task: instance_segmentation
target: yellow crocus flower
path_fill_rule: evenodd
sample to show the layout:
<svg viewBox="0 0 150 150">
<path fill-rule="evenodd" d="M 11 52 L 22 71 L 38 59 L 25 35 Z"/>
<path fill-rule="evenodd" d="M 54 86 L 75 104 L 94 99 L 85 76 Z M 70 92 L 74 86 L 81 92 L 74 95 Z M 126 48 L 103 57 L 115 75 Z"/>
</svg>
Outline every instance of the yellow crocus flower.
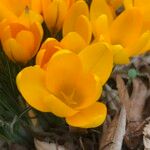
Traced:
<svg viewBox="0 0 150 150">
<path fill-rule="evenodd" d="M 130 62 L 129 61 L 129 57 L 130 57 L 143 53 L 148 50 L 149 50 L 150 46 L 149 42 L 150 38 L 150 32 L 145 30 L 144 32 L 143 29 L 143 16 L 141 12 L 138 8 L 134 7 L 126 10 L 121 13 L 120 15 L 113 19 L 112 20 L 113 17 L 107 4 L 105 0 L 100 1 L 96 0 L 94 0 L 91 5 L 90 12 L 91 19 L 93 27 L 93 32 L 95 37 L 95 41 L 104 41 L 108 43 L 114 54 L 114 62 L 118 64 L 122 64 Z"/>
<path fill-rule="evenodd" d="M 51 112 L 57 116 L 65 118 L 67 123 L 72 126 L 83 128 L 89 128 L 98 126 L 104 122 L 107 113 L 105 105 L 97 101 L 101 94 L 102 89 L 102 85 L 106 82 L 112 70 L 113 62 L 112 54 L 104 43 L 97 43 L 89 46 L 82 50 L 78 55 L 70 51 L 63 49 L 55 52 L 46 62 L 47 66 L 43 68 L 38 65 L 32 67 L 28 67 L 22 70 L 17 76 L 17 86 L 19 90 L 27 102 L 33 107 L 41 111 L 46 112 Z M 51 43 L 58 45 L 59 46 L 58 42 L 51 39 Z M 45 45 L 45 48 L 51 49 L 52 45 Z M 41 55 L 41 57 L 45 57 L 45 55 Z M 57 50 L 57 46 L 53 46 L 56 48 Z M 90 51 L 94 49 L 94 52 Z"/>
<path fill-rule="evenodd" d="M 5 21 L 1 22 L 1 25 L 3 29 L 1 32 L 1 42 L 5 53 L 12 61 L 16 62 L 20 62 L 25 63 L 31 59 L 36 53 L 40 45 L 43 35 L 43 31 L 42 27 L 40 23 L 41 21 L 41 17 L 29 10 L 27 11 L 25 11 L 20 17 L 13 21 L 3 20 Z"/>
<path fill-rule="evenodd" d="M 64 21 L 63 30 L 63 36 L 62 43 L 64 46 L 65 47 L 77 53 L 81 50 L 91 42 L 92 34 L 92 29 L 91 24 L 89 18 L 89 9 L 87 3 L 83 0 L 79 0 L 75 2 L 74 3 L 71 8 L 70 8 L 66 17 Z"/>
<path fill-rule="evenodd" d="M 62 27 L 64 19 L 68 12 L 68 10 L 71 6 L 74 1 L 75 0 L 41 0 L 42 6 L 42 11 L 44 18 L 46 24 L 48 28 L 51 33 L 52 34 L 56 34 Z"/>
</svg>

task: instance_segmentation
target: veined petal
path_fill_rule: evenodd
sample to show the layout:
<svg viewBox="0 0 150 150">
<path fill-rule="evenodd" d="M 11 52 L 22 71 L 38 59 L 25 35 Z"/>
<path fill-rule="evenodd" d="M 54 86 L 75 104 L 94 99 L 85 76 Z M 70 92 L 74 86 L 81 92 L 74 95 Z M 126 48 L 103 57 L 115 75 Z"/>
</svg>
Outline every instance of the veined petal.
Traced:
<svg viewBox="0 0 150 150">
<path fill-rule="evenodd" d="M 17 81 L 17 86 L 19 90 L 25 99 L 29 104 L 30 105 L 36 109 L 45 112 L 51 112 L 60 117 L 63 117 L 70 116 L 76 113 L 77 112 L 73 110 L 69 107 L 63 103 L 57 98 L 48 91 L 45 85 L 45 73 L 39 66 L 35 66 L 33 67 L 28 67 L 22 70 L 17 76 L 16 83 Z"/>
<path fill-rule="evenodd" d="M 133 9 L 126 10 L 119 15 L 113 22 L 110 29 L 110 33 L 112 44 L 120 44 L 124 46 L 125 47 L 130 47 L 137 39 L 138 38 L 142 28 L 142 17 L 140 11 L 136 8 L 131 8 Z"/>
<path fill-rule="evenodd" d="M 63 36 L 67 35 L 69 32 L 75 31 L 75 25 L 77 20 L 79 16 L 84 15 L 88 17 L 89 16 L 89 12 L 88 7 L 85 1 L 81 0 L 79 0 L 75 2 L 69 10 L 66 17 L 64 21 L 63 30 Z"/>
<path fill-rule="evenodd" d="M 72 51 L 76 53 L 79 53 L 84 47 L 85 49 L 86 44 L 84 40 L 78 33 L 74 32 L 71 32 L 67 34 L 61 41 L 62 48 L 63 46 L 64 48 Z"/>
<path fill-rule="evenodd" d="M 120 45 L 112 45 L 111 47 L 114 57 L 113 57 L 115 65 L 116 64 L 128 64 L 130 62 L 128 53 L 126 52 L 125 48 Z"/>
<path fill-rule="evenodd" d="M 104 121 L 106 117 L 107 111 L 106 106 L 102 103 L 96 102 L 96 103 L 90 106 L 89 107 L 82 110 L 76 114 L 70 117 L 68 117 L 66 118 L 66 122 L 70 125 L 75 127 L 86 128 L 93 128 L 98 126 L 102 124 Z"/>
<path fill-rule="evenodd" d="M 108 46 L 104 43 L 99 42 L 95 44 L 93 44 L 91 45 L 82 50 L 79 54 L 79 56 L 82 62 L 84 68 L 86 72 L 89 72 L 94 73 L 94 74 L 102 85 L 106 82 L 111 73 L 113 65 L 113 55 L 111 51 L 109 50 Z"/>
<path fill-rule="evenodd" d="M 100 15 L 105 14 L 108 18 L 108 22 L 110 23 L 112 21 L 113 17 L 111 10 L 108 5 L 106 1 L 107 0 L 92 0 L 91 6 L 90 9 L 90 17 L 92 21 L 96 20 Z"/>
<path fill-rule="evenodd" d="M 79 35 L 80 33 L 80 36 L 84 39 L 87 44 L 90 43 L 92 34 L 92 29 L 91 24 L 87 16 L 82 15 L 80 16 L 79 16 L 76 22 L 75 27 L 75 33 L 76 31 Z"/>
</svg>

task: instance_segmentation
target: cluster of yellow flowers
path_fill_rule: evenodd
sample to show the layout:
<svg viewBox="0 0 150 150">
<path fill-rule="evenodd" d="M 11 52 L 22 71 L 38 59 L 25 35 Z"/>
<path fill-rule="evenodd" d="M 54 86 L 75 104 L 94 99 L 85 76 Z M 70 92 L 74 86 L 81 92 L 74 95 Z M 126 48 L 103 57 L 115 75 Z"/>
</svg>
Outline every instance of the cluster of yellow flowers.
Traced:
<svg viewBox="0 0 150 150">
<path fill-rule="evenodd" d="M 57 116 L 65 118 L 67 123 L 72 126 L 84 128 L 96 127 L 104 122 L 107 112 L 106 106 L 98 101 L 102 91 L 102 87 L 106 82 L 110 75 L 114 64 L 125 64 L 129 62 L 129 58 L 136 55 L 144 53 L 150 49 L 150 5 L 149 0 L 92 0 L 90 7 L 88 5 L 85 0 L 1 0 L 0 3 L 0 29 L 1 27 L 0 36 L 3 49 L 5 53 L 12 61 L 17 62 L 25 63 L 27 62 L 36 55 L 36 61 L 34 66 L 24 68 L 16 77 L 17 86 L 22 95 L 29 104 L 38 110 L 45 112 L 51 112 Z M 47 38 L 41 45 L 41 43 L 43 36 L 43 29 L 41 24 L 44 20 L 52 36 Z M 62 39 L 60 40 L 53 37 L 62 30 Z M 124 6 L 124 10 L 118 15 L 116 15 L 116 11 Z"/>
</svg>

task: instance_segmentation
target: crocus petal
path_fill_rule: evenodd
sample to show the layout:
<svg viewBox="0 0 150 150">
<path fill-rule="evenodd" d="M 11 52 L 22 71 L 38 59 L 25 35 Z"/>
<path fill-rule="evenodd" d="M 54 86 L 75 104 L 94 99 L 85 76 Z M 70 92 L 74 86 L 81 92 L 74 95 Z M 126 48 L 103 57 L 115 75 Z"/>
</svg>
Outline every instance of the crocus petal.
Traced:
<svg viewBox="0 0 150 150">
<path fill-rule="evenodd" d="M 54 93 L 58 93 L 60 90 L 60 88 L 64 88 L 62 86 L 70 87 L 75 84 L 82 71 L 82 66 L 81 62 L 79 58 L 76 54 L 71 52 L 71 51 L 64 50 L 60 50 L 53 55 L 48 64 L 46 74 L 46 83 L 47 87 L 50 91 Z"/>
<path fill-rule="evenodd" d="M 87 42 L 85 43 L 89 43 L 91 41 L 92 31 L 91 24 L 88 18 L 89 17 L 87 17 L 83 15 L 79 16 L 76 22 L 75 27 L 75 32 L 76 32 L 82 36 L 82 38 Z"/>
<path fill-rule="evenodd" d="M 109 37 L 107 37 L 106 38 L 106 34 L 108 36 L 107 31 L 108 33 L 108 24 L 109 26 L 108 21 L 108 17 L 107 16 L 103 14 L 104 15 L 100 15 L 96 20 L 92 22 L 93 28 L 93 33 L 95 38 L 98 38 L 103 35 L 104 37 L 105 35 L 105 41 L 110 41 Z"/>
<path fill-rule="evenodd" d="M 133 51 L 130 51 L 130 55 L 132 56 L 136 55 L 141 54 L 149 50 L 150 50 L 150 31 L 146 31 L 148 32 L 144 32 L 141 36 L 136 42 L 131 49 Z"/>
<path fill-rule="evenodd" d="M 107 80 L 110 75 L 113 65 L 113 56 L 112 52 L 111 52 L 106 44 L 99 42 L 95 44 L 93 44 L 91 45 L 82 50 L 79 54 L 79 56 L 82 62 L 84 68 L 86 72 L 90 72 L 94 73 L 94 74 L 101 83 L 103 85 Z"/>
<path fill-rule="evenodd" d="M 97 82 L 92 74 L 84 74 L 83 77 L 82 75 L 80 79 L 79 77 L 79 79 L 76 83 L 76 85 L 77 89 L 81 92 L 79 93 L 83 93 L 82 94 L 81 100 L 79 97 L 76 97 L 76 101 L 78 102 L 78 106 L 75 107 L 76 110 L 80 110 L 85 108 L 88 107 L 93 104 L 99 99 L 102 92 L 102 86 L 97 87 Z"/>
<path fill-rule="evenodd" d="M 5 28 L 2 24 L 2 28 L 3 30 L 1 32 L 1 40 L 3 44 L 3 40 L 4 41 L 12 37 L 12 34 L 11 29 L 9 25 L 6 25 Z"/>
<path fill-rule="evenodd" d="M 144 18 L 144 25 L 143 30 L 148 30 L 146 29 L 150 30 L 150 14 L 149 16 L 150 12 L 150 4 L 149 0 L 134 0 L 134 6 L 141 10 L 142 13 Z"/>
<path fill-rule="evenodd" d="M 23 25 L 17 22 L 12 22 L 14 23 L 10 23 L 9 25 L 11 32 L 12 37 L 15 38 L 18 33 L 19 32 L 23 30 L 27 30 L 27 28 Z M 7 32 L 6 30 L 5 32 Z"/>
<path fill-rule="evenodd" d="M 57 15 L 57 8 L 58 10 L 57 5 L 59 4 L 55 2 L 57 1 L 52 2 L 51 0 L 42 0 L 42 5 L 43 9 L 42 7 L 45 23 L 46 21 L 46 24 L 50 31 L 52 32 L 52 29 L 55 27 Z"/>
<path fill-rule="evenodd" d="M 114 57 L 113 57 L 115 65 L 116 64 L 128 64 L 130 62 L 128 53 L 126 52 L 125 48 L 124 48 L 120 45 L 112 45 L 111 47 Z"/>
<path fill-rule="evenodd" d="M 129 9 L 133 7 L 133 0 L 123 0 L 123 3 L 125 7 L 125 9 Z"/>
<path fill-rule="evenodd" d="M 23 30 L 19 32 L 16 37 L 16 40 L 26 51 L 28 53 L 32 56 L 34 49 L 34 36 L 32 32 L 24 30 Z M 28 42 L 27 44 L 27 40 L 28 38 Z"/>
<path fill-rule="evenodd" d="M 41 50 L 37 53 L 36 58 L 36 65 L 37 65 L 41 66 L 44 55 L 46 51 L 46 49 L 39 49 Z"/>
<path fill-rule="evenodd" d="M 31 52 L 26 49 L 23 48 L 22 45 L 19 44 L 15 39 L 11 38 L 9 39 L 6 41 L 5 41 L 3 45 L 4 45 L 5 51 L 9 51 L 12 56 L 13 60 L 17 61 L 15 62 L 19 62 L 26 63 L 30 58 L 31 60 L 32 55 L 31 57 Z"/>
<path fill-rule="evenodd" d="M 42 51 L 44 48 L 45 52 L 43 56 L 44 57 L 41 57 L 40 63 L 41 62 L 40 66 L 43 67 L 46 65 L 51 58 L 54 53 L 60 49 L 60 44 L 56 39 L 52 38 L 47 38 L 45 42 L 44 42 L 41 47 Z M 41 50 L 38 52 L 39 53 L 40 53 Z M 38 54 L 40 55 L 42 54 L 40 54 Z M 39 57 L 38 58 L 39 60 Z"/>
<path fill-rule="evenodd" d="M 14 18 L 14 20 L 18 18 L 17 17 L 14 12 L 9 9 L 5 3 L 6 0 L 4 2 L 0 1 L 0 11 L 1 9 L 0 14 L 0 20 L 1 22 L 4 18 L 11 19 L 13 20 Z"/>
<path fill-rule="evenodd" d="M 34 56 L 37 52 L 42 40 L 43 36 L 43 29 L 40 23 L 36 22 L 35 21 L 32 25 L 31 23 L 30 30 L 34 35 L 34 43 L 35 47 L 34 50 L 34 54 L 33 54 Z"/>
<path fill-rule="evenodd" d="M 36 109 L 45 112 L 51 112 L 60 117 L 69 116 L 75 114 L 75 111 L 70 108 L 53 95 L 46 89 L 45 82 L 45 73 L 39 66 L 36 66 L 32 67 L 28 67 L 22 70 L 17 76 L 16 83 L 17 81 L 17 86 L 19 90 L 25 99 L 29 104 L 30 105 Z"/>
<path fill-rule="evenodd" d="M 24 11 L 19 18 L 19 21 L 23 24 L 28 27 L 33 23 L 35 22 L 39 22 L 41 24 L 43 21 L 43 17 L 39 14 L 29 9 L 30 10 L 26 9 L 28 10 L 24 10 Z"/>
<path fill-rule="evenodd" d="M 54 30 L 58 30 L 57 31 L 60 30 L 61 27 L 65 16 L 68 8 L 67 9 L 67 5 L 65 1 L 63 0 L 60 1 L 56 0 L 53 1 L 49 0 L 42 0 L 43 12 L 45 21 L 47 26 L 52 33 L 55 32 Z"/>
<path fill-rule="evenodd" d="M 111 22 L 113 18 L 111 10 L 108 5 L 106 1 L 107 0 L 93 0 L 91 4 L 90 11 L 90 17 L 92 21 L 96 20 L 100 15 L 105 14 L 108 18 L 109 24 Z"/>
<path fill-rule="evenodd" d="M 58 28 L 59 31 L 62 27 L 63 23 L 63 22 L 67 13 L 68 9 L 68 8 L 67 4 L 65 0 L 61 0 L 63 1 L 59 1 L 58 10 L 59 14 L 58 15 L 56 27 Z"/>
<path fill-rule="evenodd" d="M 82 110 L 76 114 L 70 117 L 68 117 L 66 118 L 66 122 L 70 125 L 75 127 L 86 128 L 93 128 L 98 126 L 102 124 L 104 121 L 106 117 L 107 112 L 106 107 L 103 103 L 100 103 L 98 102 L 94 104 L 85 109 Z"/>
<path fill-rule="evenodd" d="M 7 40 L 2 43 L 3 49 L 5 53 L 9 58 L 10 59 L 13 61 L 15 61 L 15 60 L 12 54 L 12 48 L 10 48 L 11 46 L 11 42 L 12 44 L 11 40 Z"/>
<path fill-rule="evenodd" d="M 78 33 L 74 32 L 71 32 L 67 34 L 61 41 L 62 48 L 63 46 L 64 48 L 72 51 L 76 53 L 79 53 L 84 47 L 85 49 L 86 44 L 84 40 Z"/>
<path fill-rule="evenodd" d="M 89 16 L 89 12 L 88 7 L 85 1 L 81 0 L 79 0 L 75 2 L 69 10 L 66 17 L 64 21 L 63 30 L 63 36 L 67 35 L 69 32 L 75 31 L 75 25 L 77 20 L 79 16 L 84 15 L 88 17 Z"/>
<path fill-rule="evenodd" d="M 24 10 L 27 6 L 28 8 L 30 4 L 30 0 L 1 0 L 1 3 L 16 15 L 19 16 L 20 16 L 20 15 Z"/>
<path fill-rule="evenodd" d="M 31 9 L 34 11 L 39 13 L 40 14 L 42 10 L 41 5 L 42 7 L 41 0 L 31 0 Z"/>
<path fill-rule="evenodd" d="M 142 18 L 141 14 L 139 10 L 135 8 L 127 10 L 126 10 L 117 17 L 113 22 L 110 29 L 110 33 L 112 44 L 121 44 L 125 47 L 128 47 L 134 43 L 138 37 L 141 31 L 142 25 Z"/>
</svg>

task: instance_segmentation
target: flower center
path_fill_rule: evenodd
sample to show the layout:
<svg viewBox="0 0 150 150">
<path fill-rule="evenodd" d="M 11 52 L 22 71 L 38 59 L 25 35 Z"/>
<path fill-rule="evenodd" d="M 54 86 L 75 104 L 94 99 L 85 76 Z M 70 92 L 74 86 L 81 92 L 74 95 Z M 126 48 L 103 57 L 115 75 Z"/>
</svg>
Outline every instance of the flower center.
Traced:
<svg viewBox="0 0 150 150">
<path fill-rule="evenodd" d="M 81 92 L 76 88 L 70 87 L 72 88 L 66 87 L 62 88 L 59 92 L 59 97 L 63 102 L 69 106 L 75 108 L 73 107 L 77 107 L 82 101 L 83 99 L 83 96 Z"/>
</svg>

